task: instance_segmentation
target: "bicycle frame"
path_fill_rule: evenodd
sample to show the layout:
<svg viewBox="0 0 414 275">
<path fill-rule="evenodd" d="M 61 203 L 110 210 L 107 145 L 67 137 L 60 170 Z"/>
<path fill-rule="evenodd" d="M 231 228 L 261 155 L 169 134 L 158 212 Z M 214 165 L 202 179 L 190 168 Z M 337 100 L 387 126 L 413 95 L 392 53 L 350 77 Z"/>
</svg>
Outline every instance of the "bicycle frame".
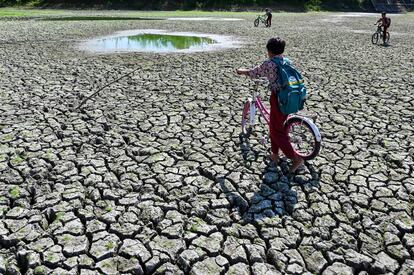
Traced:
<svg viewBox="0 0 414 275">
<path fill-rule="evenodd" d="M 265 82 L 262 80 L 254 80 L 255 84 L 255 88 L 252 97 L 248 99 L 250 104 L 250 116 L 249 121 L 250 119 L 250 125 L 254 125 L 256 112 L 256 109 L 258 109 L 268 125 L 270 122 L 270 114 L 268 110 L 264 105 L 262 102 L 259 92 L 258 93 L 259 84 Z"/>
<path fill-rule="evenodd" d="M 260 83 L 267 83 L 267 80 L 257 79 L 253 80 L 255 84 L 254 89 L 252 96 L 248 99 L 250 107 L 250 118 L 249 116 L 250 125 L 255 125 L 255 119 L 257 108 L 268 125 L 270 124 L 270 112 L 263 103 L 261 99 L 260 95 L 258 91 Z M 297 114 L 289 114 L 285 122 L 285 126 L 290 122 L 288 121 L 299 117 L 303 121 L 307 121 L 310 126 L 315 134 L 316 140 L 320 142 L 321 140 L 321 135 L 318 129 L 314 123 L 314 119 L 312 119 L 306 116 L 302 115 L 295 113 Z"/>
<path fill-rule="evenodd" d="M 287 116 L 283 126 L 289 137 L 289 141 L 296 149 L 298 154 L 306 160 L 311 160 L 319 153 L 321 141 L 321 135 L 317 127 L 313 121 L 316 120 L 316 115 L 302 110 L 301 113 L 289 114 Z M 259 84 L 268 83 L 267 79 L 262 79 L 253 79 L 254 83 L 254 89 L 251 89 L 251 93 L 244 105 L 241 124 L 242 132 L 247 138 L 249 136 L 255 124 L 255 117 L 258 110 L 266 122 L 269 127 L 270 125 L 270 112 L 263 103 L 259 93 Z M 261 140 L 262 144 L 266 143 L 267 139 L 264 135 Z M 309 131 L 311 132 L 313 138 L 309 142 Z M 303 147 L 302 144 L 311 145 Z M 295 127 L 300 124 L 299 128 Z M 312 118 L 306 117 L 310 115 Z M 304 130 L 306 127 L 308 130 Z M 303 140 L 305 137 L 305 143 Z"/>
</svg>

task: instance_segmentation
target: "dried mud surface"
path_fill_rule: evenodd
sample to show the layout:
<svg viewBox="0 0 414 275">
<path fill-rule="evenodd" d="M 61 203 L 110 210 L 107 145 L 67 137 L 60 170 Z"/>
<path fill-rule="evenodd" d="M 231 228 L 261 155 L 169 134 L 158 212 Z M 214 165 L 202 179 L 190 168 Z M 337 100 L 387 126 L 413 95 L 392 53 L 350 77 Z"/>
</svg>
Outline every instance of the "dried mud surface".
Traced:
<svg viewBox="0 0 414 275">
<path fill-rule="evenodd" d="M 412 14 L 394 17 L 389 47 L 373 46 L 370 41 L 375 19 L 369 16 L 351 17 L 322 14 L 275 14 L 272 29 L 253 28 L 253 18 L 245 17 L 245 21 L 87 21 L 53 22 L 34 20 L 0 21 L 0 274 L 354 274 L 412 274 L 414 270 L 414 182 L 413 159 L 414 152 L 413 117 L 414 42 L 410 33 L 414 27 Z M 288 161 L 284 160 L 279 168 L 269 164 L 267 146 L 260 145 L 260 134 L 247 140 L 239 137 L 242 106 L 252 84 L 246 79 L 235 75 L 234 68 L 258 65 L 265 57 L 265 42 L 276 34 L 288 40 L 286 53 L 304 73 L 310 93 L 307 108 L 318 114 L 317 123 L 322 133 L 323 145 L 320 155 L 294 177 L 286 177 Z M 215 52 L 164 55 L 136 53 L 105 55 L 92 55 L 77 50 L 76 45 L 85 39 L 110 34 L 117 31 L 143 28 L 230 35 L 240 38 L 247 43 L 241 48 Z M 134 72 L 104 90 L 78 110 L 74 108 L 87 96 L 106 84 L 130 72 Z M 258 126 L 257 132 L 265 132 L 263 126 Z"/>
</svg>

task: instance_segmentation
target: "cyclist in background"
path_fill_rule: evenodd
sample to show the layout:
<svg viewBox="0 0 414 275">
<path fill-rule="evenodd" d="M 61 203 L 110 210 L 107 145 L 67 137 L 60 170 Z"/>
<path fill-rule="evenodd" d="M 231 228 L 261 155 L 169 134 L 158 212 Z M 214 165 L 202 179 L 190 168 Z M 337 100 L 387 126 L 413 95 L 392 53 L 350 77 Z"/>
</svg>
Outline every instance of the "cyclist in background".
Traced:
<svg viewBox="0 0 414 275">
<path fill-rule="evenodd" d="M 383 43 L 386 44 L 387 31 L 391 24 L 391 20 L 390 18 L 386 16 L 386 12 L 382 12 L 382 16 L 381 17 L 376 23 L 377 24 L 381 24 L 378 26 L 382 27 L 383 33 Z"/>
<path fill-rule="evenodd" d="M 271 27 L 272 15 L 271 11 L 269 10 L 271 9 L 266 8 L 265 10 L 267 18 L 266 23 L 267 21 L 267 27 Z"/>
</svg>

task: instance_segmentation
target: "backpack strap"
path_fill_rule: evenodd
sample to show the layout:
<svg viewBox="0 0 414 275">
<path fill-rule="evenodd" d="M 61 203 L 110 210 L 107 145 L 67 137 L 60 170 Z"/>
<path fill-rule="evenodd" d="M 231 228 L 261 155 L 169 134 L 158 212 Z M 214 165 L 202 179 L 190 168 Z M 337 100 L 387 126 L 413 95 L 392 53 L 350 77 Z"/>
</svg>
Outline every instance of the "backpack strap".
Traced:
<svg viewBox="0 0 414 275">
<path fill-rule="evenodd" d="M 290 64 L 290 60 L 288 58 L 284 57 L 274 57 L 270 59 L 270 60 L 278 66 L 281 65 Z"/>
<path fill-rule="evenodd" d="M 276 70 L 277 78 L 277 82 L 279 89 L 275 90 L 275 92 L 277 95 L 279 91 L 282 86 L 281 81 L 282 77 L 281 76 L 281 70 L 280 66 L 284 64 L 285 64 L 286 60 L 288 61 L 288 59 L 283 57 L 274 57 L 270 59 L 276 66 L 277 72 Z"/>
</svg>

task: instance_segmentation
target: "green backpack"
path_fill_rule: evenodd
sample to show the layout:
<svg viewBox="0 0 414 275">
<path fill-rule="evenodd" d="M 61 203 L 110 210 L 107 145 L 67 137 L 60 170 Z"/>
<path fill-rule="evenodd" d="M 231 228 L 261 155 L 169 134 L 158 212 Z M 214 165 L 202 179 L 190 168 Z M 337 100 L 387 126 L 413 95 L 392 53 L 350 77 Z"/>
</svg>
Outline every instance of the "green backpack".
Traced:
<svg viewBox="0 0 414 275">
<path fill-rule="evenodd" d="M 306 89 L 304 85 L 304 81 L 300 73 L 292 66 L 287 58 L 279 58 L 270 59 L 277 65 L 278 71 L 278 83 L 281 89 L 277 92 L 279 108 L 282 113 L 286 115 L 298 112 L 298 111 L 303 109 L 306 98 Z"/>
</svg>

